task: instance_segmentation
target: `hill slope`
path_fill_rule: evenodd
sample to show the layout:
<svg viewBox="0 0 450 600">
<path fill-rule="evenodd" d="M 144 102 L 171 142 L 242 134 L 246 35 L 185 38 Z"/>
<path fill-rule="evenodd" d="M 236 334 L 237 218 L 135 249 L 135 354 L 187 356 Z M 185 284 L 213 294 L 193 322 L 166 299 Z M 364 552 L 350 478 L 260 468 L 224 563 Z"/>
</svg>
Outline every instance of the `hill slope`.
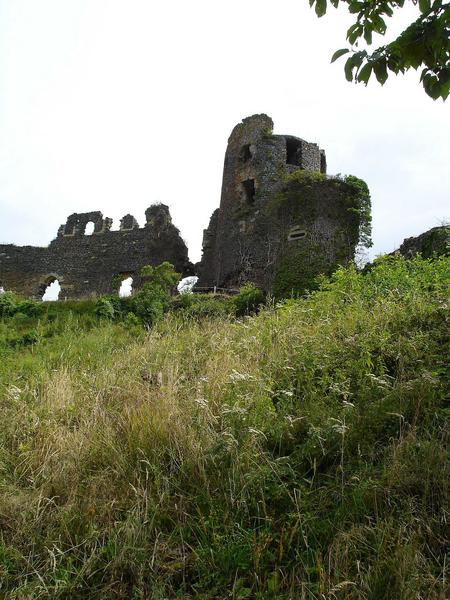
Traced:
<svg viewBox="0 0 450 600">
<path fill-rule="evenodd" d="M 444 598 L 448 411 L 445 405 L 445 352 L 447 341 L 447 305 L 448 259 L 406 261 L 394 256 L 379 261 L 364 277 L 352 269 L 340 270 L 309 298 L 289 301 L 242 320 L 224 318 L 192 320 L 179 310 L 147 333 L 136 327 L 85 320 L 75 314 L 60 322 L 56 319 L 38 322 L 38 344 L 3 346 L 0 373 L 2 420 L 0 427 L 0 596 L 7 598 L 297 598 L 382 599 Z M 1 332 L 15 326 L 12 320 L 3 319 Z"/>
</svg>

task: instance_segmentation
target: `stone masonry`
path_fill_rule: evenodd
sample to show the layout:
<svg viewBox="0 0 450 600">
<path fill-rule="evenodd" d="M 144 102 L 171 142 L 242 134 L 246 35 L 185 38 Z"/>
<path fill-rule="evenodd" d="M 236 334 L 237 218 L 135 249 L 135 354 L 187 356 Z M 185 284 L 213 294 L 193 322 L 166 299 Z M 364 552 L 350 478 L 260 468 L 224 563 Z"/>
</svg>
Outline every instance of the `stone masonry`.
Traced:
<svg viewBox="0 0 450 600">
<path fill-rule="evenodd" d="M 112 220 L 104 217 L 101 212 L 75 213 L 69 216 L 65 225 L 60 226 L 56 239 L 47 247 L 0 245 L 0 286 L 28 297 L 41 298 L 47 286 L 54 280 L 58 280 L 61 286 L 60 298 L 80 298 L 95 294 L 105 294 L 113 292 L 113 277 L 133 277 L 133 287 L 138 288 L 141 282 L 140 271 L 143 266 L 150 264 L 157 265 L 164 261 L 170 261 L 183 276 L 192 274 L 192 266 L 189 261 L 187 248 L 172 220 L 167 206 L 160 204 L 149 207 L 146 211 L 146 225 L 141 229 L 133 215 L 124 215 L 119 231 L 110 231 Z M 84 235 L 88 223 L 94 223 L 93 235 Z"/>
<path fill-rule="evenodd" d="M 329 273 L 339 264 L 344 264 L 353 258 L 359 235 L 359 217 L 354 190 L 341 179 L 327 177 L 325 152 L 318 145 L 290 135 L 274 135 L 272 119 L 263 113 L 245 119 L 234 128 L 229 139 L 225 157 L 220 207 L 212 215 L 209 226 L 204 232 L 202 261 L 198 266 L 200 280 L 197 286 L 230 288 L 239 286 L 248 281 L 253 282 L 267 291 L 277 289 L 280 294 L 308 288 L 312 279 L 320 273 Z"/>
<path fill-rule="evenodd" d="M 279 296 L 310 289 L 317 274 L 331 272 L 340 264 L 345 264 L 352 260 L 360 238 L 362 218 L 360 194 L 362 188 L 370 204 L 367 187 L 361 180 L 326 176 L 326 155 L 318 145 L 290 135 L 273 135 L 273 120 L 263 113 L 246 118 L 233 129 L 226 149 L 220 206 L 212 215 L 208 229 L 204 231 L 202 260 L 196 267 L 199 278 L 198 287 L 236 288 L 249 281 Z M 119 231 L 111 231 L 111 220 L 98 212 L 72 214 L 60 228 L 56 239 L 47 247 L 18 247 L 11 245 L 0 245 L 0 285 L 29 297 L 41 298 L 48 284 L 57 279 L 61 286 L 60 298 L 79 298 L 95 294 L 104 294 L 113 292 L 113 279 L 132 277 L 134 290 L 141 284 L 140 273 L 142 266 L 170 261 L 183 276 L 194 274 L 186 246 L 172 222 L 168 207 L 164 205 L 155 205 L 146 210 L 146 225 L 140 229 L 135 218 L 129 213 L 122 218 Z M 94 223 L 93 235 L 85 235 L 87 223 Z"/>
<path fill-rule="evenodd" d="M 446 225 L 442 225 L 431 229 L 418 236 L 406 238 L 397 251 L 406 258 L 413 258 L 416 254 L 421 254 L 423 258 L 430 258 L 434 255 L 450 255 L 450 226 Z"/>
</svg>

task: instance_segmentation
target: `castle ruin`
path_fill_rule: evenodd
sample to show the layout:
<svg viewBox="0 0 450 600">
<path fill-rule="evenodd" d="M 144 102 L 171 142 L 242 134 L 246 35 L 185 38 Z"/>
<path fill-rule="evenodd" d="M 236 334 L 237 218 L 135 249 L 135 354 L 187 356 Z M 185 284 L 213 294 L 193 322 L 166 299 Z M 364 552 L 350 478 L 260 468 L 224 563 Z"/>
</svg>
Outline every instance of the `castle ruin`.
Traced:
<svg viewBox="0 0 450 600">
<path fill-rule="evenodd" d="M 356 247 L 360 241 L 364 215 L 361 202 L 365 184 L 356 178 L 346 179 L 326 176 L 326 153 L 315 144 L 290 135 L 273 135 L 273 121 L 265 114 L 247 117 L 233 129 L 226 149 L 220 206 L 212 215 L 209 226 L 204 232 L 202 260 L 196 266 L 200 287 L 236 288 L 249 281 L 278 296 L 309 289 L 318 273 L 331 273 L 339 264 L 345 264 L 354 258 Z M 138 288 L 141 282 L 140 271 L 144 265 L 170 261 L 183 276 L 193 274 L 193 265 L 189 262 L 187 248 L 171 219 L 168 206 L 155 205 L 146 210 L 146 225 L 141 229 L 132 215 L 125 215 L 119 231 L 111 231 L 111 220 L 98 212 L 71 214 L 48 247 L 0 245 L 0 285 L 29 297 L 41 297 L 49 283 L 58 279 L 61 286 L 61 297 L 77 298 L 113 292 L 113 278 L 133 277 L 133 288 Z M 85 235 L 87 223 L 94 223 L 93 235 Z"/>
<path fill-rule="evenodd" d="M 141 282 L 140 271 L 143 266 L 150 264 L 155 266 L 166 260 L 171 262 L 179 272 L 185 275 L 192 274 L 192 266 L 189 261 L 187 248 L 172 220 L 167 206 L 160 204 L 149 207 L 146 211 L 146 225 L 141 229 L 133 215 L 127 215 L 121 219 L 120 231 L 110 231 L 112 220 L 104 217 L 101 212 L 75 213 L 69 216 L 66 223 L 59 228 L 57 236 L 47 247 L 0 245 L 0 283 L 5 289 L 15 291 L 27 297 L 42 298 L 47 286 L 55 280 L 59 281 L 61 288 L 60 297 L 81 298 L 94 294 L 108 294 L 113 292 L 113 279 L 133 277 L 133 288 L 138 288 Z M 95 229 L 91 235 L 85 234 L 88 223 L 93 223 Z"/>
<path fill-rule="evenodd" d="M 225 157 L 220 207 L 212 215 L 209 226 L 204 232 L 202 261 L 198 266 L 199 286 L 238 287 L 249 280 L 267 291 L 281 295 L 310 288 L 313 279 L 320 273 L 330 273 L 340 264 L 346 264 L 353 259 L 360 236 L 361 217 L 360 204 L 361 191 L 352 181 L 326 175 L 326 153 L 315 144 L 290 135 L 273 135 L 273 120 L 264 113 L 247 118 L 234 128 L 229 139 Z"/>
</svg>

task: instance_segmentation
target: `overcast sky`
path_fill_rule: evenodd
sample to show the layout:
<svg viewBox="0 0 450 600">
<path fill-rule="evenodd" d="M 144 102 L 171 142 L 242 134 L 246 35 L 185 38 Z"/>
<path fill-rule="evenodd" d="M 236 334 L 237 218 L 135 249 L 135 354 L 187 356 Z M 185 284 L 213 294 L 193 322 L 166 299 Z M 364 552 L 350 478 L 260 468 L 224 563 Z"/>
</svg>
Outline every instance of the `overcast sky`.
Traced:
<svg viewBox="0 0 450 600">
<path fill-rule="evenodd" d="M 168 204 L 194 261 L 200 259 L 202 232 L 219 203 L 224 151 L 233 126 L 248 115 L 264 112 L 273 117 L 276 133 L 289 133 L 320 144 L 327 152 L 328 173 L 356 174 L 368 183 L 373 198 L 374 254 L 394 250 L 405 237 L 418 234 L 449 217 L 450 105 L 427 98 L 416 73 L 390 78 L 382 89 L 374 80 L 366 87 L 345 82 L 342 60 L 329 64 L 333 51 L 344 46 L 350 15 L 333 9 L 319 21 L 306 0 L 0 0 L 0 243 L 47 245 L 70 213 L 97 210 L 114 219 L 113 228 L 118 228 L 119 219 L 130 211 L 143 226 L 145 208 L 156 201 Z M 393 22 L 391 37 L 405 26 L 417 10 L 411 3 Z"/>
</svg>

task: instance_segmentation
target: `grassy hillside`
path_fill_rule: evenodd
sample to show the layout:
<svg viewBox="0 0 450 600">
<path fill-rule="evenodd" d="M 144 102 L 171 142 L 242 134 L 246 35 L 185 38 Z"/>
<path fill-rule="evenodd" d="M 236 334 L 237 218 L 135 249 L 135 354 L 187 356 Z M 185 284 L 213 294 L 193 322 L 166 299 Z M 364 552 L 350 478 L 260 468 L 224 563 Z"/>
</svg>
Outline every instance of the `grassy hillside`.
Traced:
<svg viewBox="0 0 450 600">
<path fill-rule="evenodd" d="M 449 259 L 407 261 L 386 257 L 364 276 L 352 269 L 340 270 L 310 297 L 267 306 L 256 317 L 228 317 L 225 310 L 195 310 L 181 305 L 148 331 L 135 322 L 113 322 L 94 316 L 91 305 L 53 305 L 40 314 L 5 316 L 0 323 L 0 598 L 100 598 L 417 599 L 445 598 L 448 407 L 445 402 Z"/>
</svg>

